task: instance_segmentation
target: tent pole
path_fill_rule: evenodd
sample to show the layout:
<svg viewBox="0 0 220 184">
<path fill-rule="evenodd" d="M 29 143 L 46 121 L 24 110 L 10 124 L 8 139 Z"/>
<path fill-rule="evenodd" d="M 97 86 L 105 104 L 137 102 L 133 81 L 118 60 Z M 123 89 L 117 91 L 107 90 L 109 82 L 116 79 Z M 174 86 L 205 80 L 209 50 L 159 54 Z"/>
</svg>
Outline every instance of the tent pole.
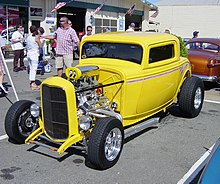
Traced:
<svg viewBox="0 0 220 184">
<path fill-rule="evenodd" d="M 2 59 L 4 65 L 9 78 L 11 84 L 13 89 L 13 91 L 15 95 L 16 101 L 20 101 L 19 100 L 15 87 L 13 82 L 9 71 L 4 57 L 2 50 L 0 48 L 0 56 Z"/>
</svg>

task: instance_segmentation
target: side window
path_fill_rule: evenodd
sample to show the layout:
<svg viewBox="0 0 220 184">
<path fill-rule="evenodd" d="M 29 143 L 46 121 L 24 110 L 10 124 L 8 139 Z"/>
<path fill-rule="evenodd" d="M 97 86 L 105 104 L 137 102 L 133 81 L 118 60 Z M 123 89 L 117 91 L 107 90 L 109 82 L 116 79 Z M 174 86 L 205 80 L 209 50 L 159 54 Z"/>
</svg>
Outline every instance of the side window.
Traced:
<svg viewBox="0 0 220 184">
<path fill-rule="evenodd" d="M 153 48 L 150 49 L 149 62 L 150 63 L 152 63 L 164 60 L 169 59 L 174 57 L 174 45 L 172 44 L 167 45 Z"/>
</svg>

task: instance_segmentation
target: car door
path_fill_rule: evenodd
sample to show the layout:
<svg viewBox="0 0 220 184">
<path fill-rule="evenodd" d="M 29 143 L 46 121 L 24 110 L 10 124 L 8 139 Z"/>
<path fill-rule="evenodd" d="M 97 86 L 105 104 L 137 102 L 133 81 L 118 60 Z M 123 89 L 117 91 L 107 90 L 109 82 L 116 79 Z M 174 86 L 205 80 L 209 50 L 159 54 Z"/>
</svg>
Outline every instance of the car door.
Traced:
<svg viewBox="0 0 220 184">
<path fill-rule="evenodd" d="M 142 87 L 139 98 L 137 108 L 137 114 L 156 111 L 169 103 L 174 97 L 176 93 L 180 79 L 180 68 L 179 55 L 179 51 L 177 47 L 177 44 L 174 40 L 169 42 L 161 43 L 150 46 L 148 51 L 146 54 L 148 59 L 147 64 L 143 71 Z"/>
</svg>

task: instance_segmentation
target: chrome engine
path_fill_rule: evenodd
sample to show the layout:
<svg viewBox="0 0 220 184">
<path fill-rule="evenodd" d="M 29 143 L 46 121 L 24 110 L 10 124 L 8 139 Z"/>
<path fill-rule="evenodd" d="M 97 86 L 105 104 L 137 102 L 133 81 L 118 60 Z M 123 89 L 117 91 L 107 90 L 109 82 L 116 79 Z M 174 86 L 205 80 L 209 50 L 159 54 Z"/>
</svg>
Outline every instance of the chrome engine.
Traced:
<svg viewBox="0 0 220 184">
<path fill-rule="evenodd" d="M 94 77 L 83 77 L 79 79 L 78 79 L 74 85 L 76 90 L 77 103 L 80 113 L 85 114 L 86 114 L 91 111 L 92 112 L 96 111 L 98 109 L 106 109 L 106 111 L 109 107 L 109 101 L 107 97 L 105 97 L 101 88 L 97 88 L 93 89 L 93 87 L 98 86 L 98 81 L 94 80 Z"/>
<path fill-rule="evenodd" d="M 80 70 L 80 72 L 71 70 L 69 71 L 69 75 L 74 76 L 71 78 L 75 79 L 72 82 L 75 88 L 76 94 L 77 108 L 78 106 L 77 114 L 79 121 L 79 127 L 83 130 L 85 131 L 89 129 L 94 119 L 99 118 L 101 118 L 111 116 L 115 117 L 122 121 L 122 119 L 121 115 L 115 112 L 114 111 L 115 104 L 110 104 L 110 103 L 109 99 L 105 96 L 104 89 L 101 84 L 97 81 L 95 75 L 97 75 L 98 74 L 93 71 L 98 71 L 98 67 L 94 66 L 87 66 L 83 67 L 79 67 L 75 70 Z M 75 73 L 80 73 L 80 75 Z M 75 76 L 78 75 L 80 76 Z"/>
</svg>

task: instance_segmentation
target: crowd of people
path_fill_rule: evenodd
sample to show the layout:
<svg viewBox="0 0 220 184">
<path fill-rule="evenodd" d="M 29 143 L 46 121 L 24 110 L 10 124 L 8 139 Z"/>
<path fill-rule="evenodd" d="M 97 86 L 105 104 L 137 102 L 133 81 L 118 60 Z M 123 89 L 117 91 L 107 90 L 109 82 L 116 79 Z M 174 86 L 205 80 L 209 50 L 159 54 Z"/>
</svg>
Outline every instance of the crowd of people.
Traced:
<svg viewBox="0 0 220 184">
<path fill-rule="evenodd" d="M 77 60 L 74 60 L 73 55 L 74 51 L 79 49 L 80 40 L 77 35 L 75 30 L 71 27 L 72 25 L 71 21 L 66 17 L 61 17 L 59 21 L 60 27 L 52 34 L 48 35 L 44 35 L 44 28 L 42 27 L 37 28 L 36 26 L 32 25 L 30 28 L 30 34 L 25 40 L 23 34 L 23 27 L 20 25 L 16 26 L 17 30 L 13 33 L 11 41 L 11 47 L 14 52 L 13 67 L 13 72 L 18 72 L 23 70 L 27 70 L 27 68 L 24 64 L 24 49 L 26 46 L 26 51 L 28 64 L 30 87 L 33 90 L 38 90 L 39 88 L 36 82 L 36 76 L 39 62 L 42 62 L 44 59 L 44 51 L 43 47 L 44 47 L 45 40 L 52 40 L 53 45 L 56 44 L 52 48 L 54 49 L 56 46 L 56 51 L 55 64 L 57 71 L 57 75 L 61 77 L 63 73 L 63 67 L 69 67 L 74 66 L 78 64 Z M 0 57 L 0 87 L 6 95 L 7 91 L 2 84 L 4 79 L 5 72 L 2 60 Z M 92 26 L 87 26 L 87 32 L 84 37 L 92 34 Z M 0 40 L 0 47 L 4 48 L 5 44 Z"/>
</svg>

